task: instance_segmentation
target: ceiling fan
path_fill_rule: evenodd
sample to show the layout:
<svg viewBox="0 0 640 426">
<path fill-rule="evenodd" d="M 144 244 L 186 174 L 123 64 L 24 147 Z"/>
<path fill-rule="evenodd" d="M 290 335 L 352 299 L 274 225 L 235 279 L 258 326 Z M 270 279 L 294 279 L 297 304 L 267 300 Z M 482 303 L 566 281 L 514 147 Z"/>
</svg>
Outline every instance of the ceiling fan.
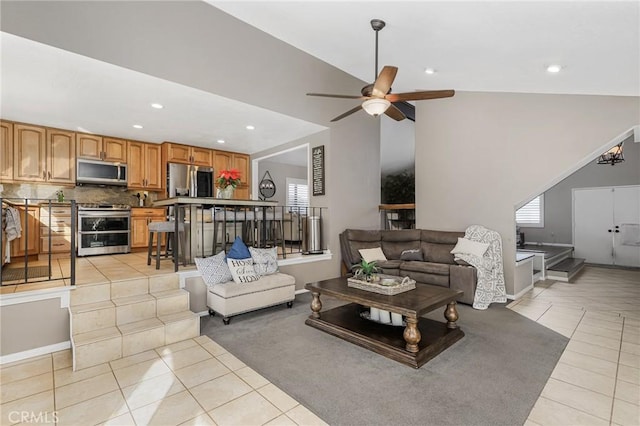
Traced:
<svg viewBox="0 0 640 426">
<path fill-rule="evenodd" d="M 361 90 L 361 95 L 348 95 L 313 93 L 307 93 L 308 96 L 314 96 L 347 99 L 356 99 L 363 100 L 362 104 L 334 118 L 331 122 L 337 121 L 363 109 L 369 114 L 376 117 L 383 113 L 397 121 L 405 120 L 408 113 L 410 118 L 415 119 L 411 115 L 415 108 L 405 101 L 425 100 L 451 97 L 455 95 L 455 90 L 421 91 L 391 94 L 391 85 L 395 78 L 398 67 L 386 65 L 378 75 L 378 32 L 384 28 L 386 23 L 379 19 L 371 19 L 371 25 L 375 33 L 375 83 L 364 86 Z"/>
</svg>

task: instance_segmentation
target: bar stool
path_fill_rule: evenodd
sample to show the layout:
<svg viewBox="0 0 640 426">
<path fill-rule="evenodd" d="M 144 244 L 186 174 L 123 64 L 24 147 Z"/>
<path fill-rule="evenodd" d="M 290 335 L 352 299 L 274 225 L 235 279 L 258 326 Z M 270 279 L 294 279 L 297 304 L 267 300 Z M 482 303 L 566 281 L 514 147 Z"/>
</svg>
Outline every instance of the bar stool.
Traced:
<svg viewBox="0 0 640 426">
<path fill-rule="evenodd" d="M 156 236 L 157 241 L 155 258 L 156 260 L 156 269 L 160 269 L 161 251 L 162 240 L 163 236 L 166 237 L 165 250 L 165 260 L 173 251 L 171 244 L 175 230 L 175 222 L 171 221 L 165 221 L 163 222 L 151 222 L 148 226 L 149 231 L 148 252 L 147 265 L 151 265 L 151 261 L 153 246 L 154 232 Z M 178 239 L 178 255 L 182 254 L 183 265 L 186 266 L 186 258 L 184 254 L 185 242 L 184 224 L 179 222 L 178 227 L 179 232 Z"/>
</svg>

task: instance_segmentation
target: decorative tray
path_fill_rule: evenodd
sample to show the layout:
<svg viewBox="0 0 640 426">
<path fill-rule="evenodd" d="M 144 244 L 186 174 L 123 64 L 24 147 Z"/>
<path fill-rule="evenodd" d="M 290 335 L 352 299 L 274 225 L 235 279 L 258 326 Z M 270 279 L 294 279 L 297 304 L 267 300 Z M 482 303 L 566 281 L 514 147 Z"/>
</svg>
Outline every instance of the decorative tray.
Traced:
<svg viewBox="0 0 640 426">
<path fill-rule="evenodd" d="M 416 281 L 408 277 L 402 277 L 390 275 L 378 274 L 373 282 L 364 281 L 353 277 L 347 279 L 347 286 L 384 295 L 394 295 L 409 291 L 416 288 Z"/>
</svg>

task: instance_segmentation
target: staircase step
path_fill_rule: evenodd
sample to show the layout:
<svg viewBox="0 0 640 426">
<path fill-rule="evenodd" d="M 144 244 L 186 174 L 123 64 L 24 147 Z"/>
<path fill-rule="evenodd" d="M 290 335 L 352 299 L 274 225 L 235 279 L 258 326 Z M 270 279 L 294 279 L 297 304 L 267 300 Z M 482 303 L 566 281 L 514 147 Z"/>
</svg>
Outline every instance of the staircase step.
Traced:
<svg viewBox="0 0 640 426">
<path fill-rule="evenodd" d="M 164 291 L 174 290 L 178 290 L 180 287 L 180 283 L 179 276 L 174 273 L 170 273 L 172 274 L 158 275 L 149 277 L 149 293 L 156 293 Z"/>
<path fill-rule="evenodd" d="M 122 334 L 122 357 L 128 356 L 165 345 L 165 334 L 164 325 L 157 317 L 143 320 L 126 324 L 119 325 L 118 328 Z"/>
<path fill-rule="evenodd" d="M 189 310 L 189 291 L 179 289 L 177 290 L 172 290 L 153 293 L 151 295 L 157 299 L 156 306 L 157 316 L 167 315 L 184 311 Z"/>
<path fill-rule="evenodd" d="M 156 299 L 149 294 L 140 295 L 111 299 L 116 307 L 116 324 L 119 325 L 141 321 L 147 319 L 154 318 L 156 315 Z"/>
<path fill-rule="evenodd" d="M 76 285 L 74 289 L 70 293 L 70 305 L 72 306 L 82 304 L 96 303 L 102 301 L 107 301 L 111 299 L 111 286 L 109 282 L 104 283 L 92 284 Z"/>
<path fill-rule="evenodd" d="M 133 278 L 125 280 L 119 281 L 115 281 L 111 282 L 111 298 L 121 298 L 138 295 L 143 295 L 149 293 L 149 281 L 147 276 L 143 278 Z"/>
<path fill-rule="evenodd" d="M 115 305 L 110 301 L 99 302 L 79 305 L 70 307 L 70 319 L 72 326 L 72 330 L 74 335 L 85 333 L 90 331 L 116 326 L 116 318 Z"/>
<path fill-rule="evenodd" d="M 567 282 L 581 270 L 584 266 L 585 259 L 579 258 L 567 258 L 547 269 L 547 277 L 549 278 Z"/>
<path fill-rule="evenodd" d="M 122 357 L 122 335 L 116 327 L 108 327 L 102 329 L 94 330 L 89 332 L 77 334 L 72 336 L 73 358 L 73 367 L 74 371 L 114 360 Z"/>
<path fill-rule="evenodd" d="M 188 339 L 198 337 L 200 334 L 200 320 L 199 316 L 190 311 L 182 311 L 184 312 L 175 313 L 157 317 L 164 323 L 165 335 L 165 345 Z"/>
</svg>

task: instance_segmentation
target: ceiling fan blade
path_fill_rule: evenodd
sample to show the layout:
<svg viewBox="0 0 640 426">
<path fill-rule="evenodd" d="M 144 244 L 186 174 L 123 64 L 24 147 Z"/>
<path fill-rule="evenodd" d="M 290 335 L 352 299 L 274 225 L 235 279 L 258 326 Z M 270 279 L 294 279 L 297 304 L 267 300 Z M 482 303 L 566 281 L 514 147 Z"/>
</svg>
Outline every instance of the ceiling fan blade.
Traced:
<svg viewBox="0 0 640 426">
<path fill-rule="evenodd" d="M 415 122 L 415 106 L 412 104 L 407 102 L 401 101 L 400 102 L 396 102 L 392 104 L 399 109 L 406 117 L 408 119 L 411 121 Z"/>
<path fill-rule="evenodd" d="M 386 115 L 395 120 L 398 121 L 404 120 L 406 117 L 395 105 L 391 104 L 387 109 L 385 112 Z"/>
<path fill-rule="evenodd" d="M 331 120 L 331 122 L 335 122 L 352 114 L 363 108 L 361 107 L 363 106 L 359 105 L 358 106 L 338 116 Z"/>
<path fill-rule="evenodd" d="M 421 91 L 417 92 L 395 93 L 390 94 L 385 97 L 391 102 L 404 101 L 425 100 L 443 98 L 450 97 L 454 96 L 455 92 L 454 90 L 439 90 L 435 91 Z"/>
<path fill-rule="evenodd" d="M 398 68 L 393 66 L 384 66 L 382 70 L 376 80 L 372 92 L 372 96 L 380 98 L 384 97 L 388 93 L 395 78 Z"/>
<path fill-rule="evenodd" d="M 308 93 L 305 95 L 309 96 L 326 97 L 334 98 L 351 99 L 369 99 L 366 97 L 364 97 L 360 95 L 346 95 L 332 94 L 312 93 Z"/>
</svg>

